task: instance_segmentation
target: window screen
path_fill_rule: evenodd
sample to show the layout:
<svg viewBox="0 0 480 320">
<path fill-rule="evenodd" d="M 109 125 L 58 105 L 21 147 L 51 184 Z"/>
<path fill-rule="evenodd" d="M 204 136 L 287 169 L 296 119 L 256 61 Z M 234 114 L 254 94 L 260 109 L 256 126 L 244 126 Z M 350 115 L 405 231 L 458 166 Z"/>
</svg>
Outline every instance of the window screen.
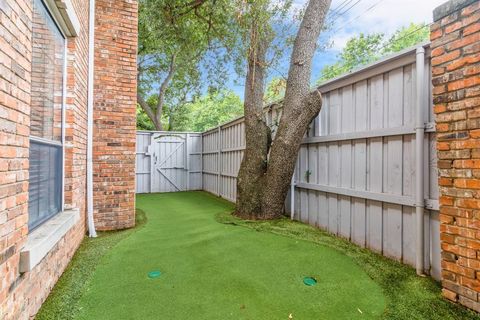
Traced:
<svg viewBox="0 0 480 320">
<path fill-rule="evenodd" d="M 30 150 L 30 165 L 29 188 L 29 226 L 31 230 L 54 215 L 61 211 L 62 179 L 62 149 L 61 147 L 44 144 L 31 141 Z"/>
<path fill-rule="evenodd" d="M 64 81 L 65 39 L 61 33 L 41 0 L 33 0 L 34 8 L 32 31 L 32 70 L 31 93 L 31 121 L 30 152 L 29 159 L 30 163 L 29 194 L 29 225 L 30 231 L 62 210 L 62 156 L 63 152 L 62 137 L 63 97 Z"/>
</svg>

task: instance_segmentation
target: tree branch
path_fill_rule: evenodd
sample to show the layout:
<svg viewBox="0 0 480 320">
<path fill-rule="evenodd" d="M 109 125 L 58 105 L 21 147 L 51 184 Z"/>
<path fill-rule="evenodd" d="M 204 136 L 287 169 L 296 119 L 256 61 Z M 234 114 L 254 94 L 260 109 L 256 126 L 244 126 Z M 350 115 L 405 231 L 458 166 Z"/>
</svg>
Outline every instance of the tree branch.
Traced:
<svg viewBox="0 0 480 320">
<path fill-rule="evenodd" d="M 188 9 L 184 11 L 179 13 L 178 12 L 176 16 L 181 16 L 187 14 L 193 10 L 195 10 L 200 7 L 208 1 L 209 0 L 194 0 L 180 7 L 175 7 L 175 9 L 183 8 L 187 8 Z"/>
<path fill-rule="evenodd" d="M 150 119 L 154 124 L 155 128 L 158 130 L 162 130 L 161 123 L 157 123 L 156 120 L 155 114 L 153 110 L 143 98 L 139 92 L 137 92 L 137 102 L 145 112 Z"/>
<path fill-rule="evenodd" d="M 155 117 L 156 121 L 160 123 L 164 104 L 166 91 L 168 88 L 170 84 L 170 82 L 174 75 L 176 68 L 175 62 L 176 60 L 176 53 L 174 53 L 171 58 L 171 60 L 167 76 L 166 77 L 161 84 L 159 88 L 159 92 L 157 105 Z"/>
<path fill-rule="evenodd" d="M 189 13 L 193 10 L 197 9 L 207 2 L 209 0 L 194 0 L 190 2 L 180 6 L 176 6 L 169 4 L 168 3 L 164 9 L 166 11 L 170 14 L 170 22 L 174 25 L 176 21 L 176 18 L 183 16 Z M 176 12 L 179 10 L 183 10 L 184 11 Z"/>
<path fill-rule="evenodd" d="M 161 131 L 163 129 L 162 126 L 161 122 L 162 121 L 158 122 L 156 116 L 156 112 L 151 107 L 145 100 L 142 96 L 139 90 L 137 90 L 137 102 L 140 106 L 145 112 L 152 122 L 157 130 Z M 137 83 L 140 83 L 140 79 L 143 72 L 143 67 L 139 64 L 137 67 Z"/>
</svg>

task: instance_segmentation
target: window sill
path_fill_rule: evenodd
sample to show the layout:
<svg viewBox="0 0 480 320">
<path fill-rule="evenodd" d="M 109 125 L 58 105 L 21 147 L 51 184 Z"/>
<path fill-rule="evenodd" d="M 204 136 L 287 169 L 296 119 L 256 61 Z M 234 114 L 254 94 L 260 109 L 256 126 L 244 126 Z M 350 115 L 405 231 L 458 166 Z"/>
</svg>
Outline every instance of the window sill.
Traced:
<svg viewBox="0 0 480 320">
<path fill-rule="evenodd" d="M 74 209 L 61 212 L 40 226 L 28 235 L 26 244 L 20 253 L 20 273 L 31 271 L 50 251 L 80 219 L 80 214 L 78 209 Z"/>
</svg>

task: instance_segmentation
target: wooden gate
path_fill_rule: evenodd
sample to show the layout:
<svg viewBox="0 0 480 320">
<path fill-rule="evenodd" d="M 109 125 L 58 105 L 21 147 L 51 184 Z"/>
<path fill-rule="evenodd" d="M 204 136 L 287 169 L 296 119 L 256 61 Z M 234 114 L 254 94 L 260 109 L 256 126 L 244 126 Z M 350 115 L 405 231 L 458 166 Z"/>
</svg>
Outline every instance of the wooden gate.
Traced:
<svg viewBox="0 0 480 320">
<path fill-rule="evenodd" d="M 137 193 L 164 192 L 172 192 L 201 189 L 201 166 L 199 166 L 201 154 L 201 135 L 196 133 L 156 132 L 137 132 Z"/>
<path fill-rule="evenodd" d="M 153 169 L 151 177 L 151 192 L 165 192 L 186 191 L 187 170 L 186 163 L 186 136 L 178 134 L 169 134 L 157 133 L 152 135 L 150 148 L 151 158 L 151 168 Z"/>
</svg>

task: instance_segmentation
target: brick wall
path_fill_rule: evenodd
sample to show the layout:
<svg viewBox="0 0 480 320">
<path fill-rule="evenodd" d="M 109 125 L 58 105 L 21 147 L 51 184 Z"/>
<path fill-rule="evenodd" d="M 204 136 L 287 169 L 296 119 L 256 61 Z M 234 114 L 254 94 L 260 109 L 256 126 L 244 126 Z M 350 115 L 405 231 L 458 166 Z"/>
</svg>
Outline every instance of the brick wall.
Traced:
<svg viewBox="0 0 480 320">
<path fill-rule="evenodd" d="M 36 313 L 63 272 L 85 235 L 86 229 L 86 165 L 88 42 L 88 0 L 71 0 L 81 26 L 79 36 L 67 39 L 67 78 L 65 164 L 65 208 L 79 208 L 81 219 L 31 272 L 19 274 L 19 256 L 28 236 L 28 163 L 31 106 L 36 107 L 32 100 L 33 91 L 31 87 L 32 76 L 41 77 L 41 73 L 31 71 L 32 53 L 32 30 L 33 16 L 31 0 L 0 0 L 0 251 L 0 319 L 28 319 Z M 99 1 L 97 8 L 101 24 L 110 23 L 111 29 L 97 29 L 98 45 L 108 46 L 108 41 L 114 42 L 107 50 L 112 56 L 119 55 L 108 60 L 111 79 L 120 83 L 115 86 L 111 85 L 106 71 L 97 77 L 96 95 L 101 99 L 96 106 L 98 114 L 94 133 L 102 137 L 97 138 L 97 160 L 103 162 L 96 166 L 97 173 L 94 187 L 97 191 L 96 206 L 101 216 L 99 220 L 100 227 L 112 229 L 133 226 L 134 217 L 135 109 L 135 70 L 130 69 L 135 66 L 136 39 L 136 1 Z M 108 130 L 109 141 L 117 144 L 103 146 L 98 149 L 105 137 L 102 130 Z M 42 113 L 36 111 L 33 126 L 41 121 Z M 115 174 L 116 170 L 130 171 L 125 175 Z M 103 50 L 97 49 L 97 60 L 101 60 L 100 54 Z M 107 67 L 100 65 L 100 72 Z M 117 133 L 118 139 L 110 138 Z M 111 32 L 115 34 L 114 38 L 110 37 Z"/>
<path fill-rule="evenodd" d="M 106 230 L 127 228 L 133 226 L 135 222 L 135 152 L 136 130 L 136 62 L 137 40 L 137 1 L 131 0 L 120 1 L 110 0 L 97 0 L 95 49 L 95 105 L 94 128 L 94 212 L 96 227 L 100 230 Z"/>
<path fill-rule="evenodd" d="M 441 195 L 440 202 L 443 295 L 450 300 L 455 301 L 480 312 L 479 294 L 480 290 L 480 78 L 480 0 L 452 0 L 434 10 L 434 23 L 431 27 L 432 55 L 432 77 L 434 101 L 434 109 L 436 117 L 439 181 Z"/>
<path fill-rule="evenodd" d="M 68 70 L 66 116 L 65 175 L 65 207 L 70 208 L 79 208 L 81 216 L 80 220 L 33 270 L 24 274 L 19 273 L 19 254 L 26 241 L 28 233 L 28 164 L 31 107 L 39 107 L 36 103 L 36 93 L 41 91 L 30 88 L 32 77 L 45 77 L 39 70 L 31 71 L 32 55 L 32 35 L 33 15 L 32 0 L 5 0 L 0 2 L 0 144 L 1 151 L 0 156 L 0 225 L 0 319 L 28 319 L 36 313 L 63 272 L 85 234 L 85 182 L 86 120 L 88 25 L 88 2 L 79 0 L 72 1 L 81 24 L 81 31 L 78 37 L 68 39 Z M 58 118 L 58 112 L 42 116 L 42 111 L 36 110 L 32 124 L 34 132 L 40 122 Z M 59 132 L 51 131 L 50 135 L 58 136 Z M 58 125 L 54 125 L 53 129 L 58 131 Z"/>
<path fill-rule="evenodd" d="M 16 313 L 19 306 L 14 306 L 13 299 L 9 298 L 14 293 L 19 282 L 18 266 L 20 250 L 26 241 L 28 212 L 28 176 L 29 130 L 31 67 L 31 35 L 32 5 L 30 0 L 6 0 L 0 2 L 0 169 L 0 320 Z"/>
</svg>

